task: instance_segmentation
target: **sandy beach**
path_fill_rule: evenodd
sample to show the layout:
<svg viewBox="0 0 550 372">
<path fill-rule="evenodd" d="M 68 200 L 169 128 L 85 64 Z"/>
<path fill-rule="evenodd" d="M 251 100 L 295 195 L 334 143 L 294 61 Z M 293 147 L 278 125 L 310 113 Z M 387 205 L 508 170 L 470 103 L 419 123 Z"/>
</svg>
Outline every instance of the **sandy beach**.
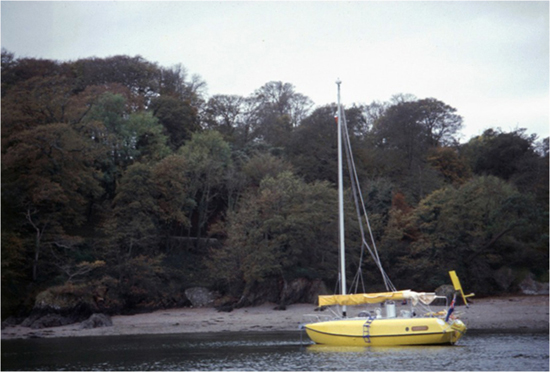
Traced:
<svg viewBox="0 0 550 372">
<path fill-rule="evenodd" d="M 276 304 L 265 304 L 261 306 L 237 309 L 230 312 L 219 312 L 213 308 L 184 308 L 161 310 L 145 314 L 112 316 L 113 326 L 91 329 L 80 329 L 80 323 L 65 326 L 39 329 L 35 329 L 19 326 L 8 327 L 1 332 L 2 340 L 35 337 L 67 337 L 150 334 L 213 332 L 291 331 L 298 329 L 300 325 L 315 319 L 310 316 L 324 315 L 327 313 L 315 311 L 315 306 L 311 304 L 296 304 L 288 306 L 286 310 L 273 310 Z M 469 330 L 494 330 L 548 332 L 549 326 L 549 295 L 521 296 L 475 299 L 468 309 L 464 306 L 458 306 L 455 311 L 458 317 L 466 323 Z"/>
</svg>

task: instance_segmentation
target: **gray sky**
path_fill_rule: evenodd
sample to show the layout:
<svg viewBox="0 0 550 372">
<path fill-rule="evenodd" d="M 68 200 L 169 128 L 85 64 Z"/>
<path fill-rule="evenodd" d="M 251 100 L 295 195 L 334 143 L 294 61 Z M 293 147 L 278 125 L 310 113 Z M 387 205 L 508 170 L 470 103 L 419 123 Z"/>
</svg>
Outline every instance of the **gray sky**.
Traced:
<svg viewBox="0 0 550 372">
<path fill-rule="evenodd" d="M 208 94 L 235 94 L 247 96 L 270 80 L 292 83 L 298 92 L 308 96 L 319 106 L 336 101 L 336 78 L 342 79 L 342 99 L 345 104 L 387 101 L 396 93 L 409 93 L 421 98 L 433 97 L 455 107 L 464 120 L 463 142 L 490 127 L 499 127 L 506 131 L 524 127 L 543 138 L 549 135 L 549 2 L 379 2 L 363 1 L 341 2 L 130 2 L 119 1 L 89 2 L 13 2 L 1 1 L 1 45 L 18 57 L 46 58 L 65 61 L 94 56 L 139 55 L 166 68 L 180 63 L 192 74 L 199 74 L 208 84 Z"/>
</svg>

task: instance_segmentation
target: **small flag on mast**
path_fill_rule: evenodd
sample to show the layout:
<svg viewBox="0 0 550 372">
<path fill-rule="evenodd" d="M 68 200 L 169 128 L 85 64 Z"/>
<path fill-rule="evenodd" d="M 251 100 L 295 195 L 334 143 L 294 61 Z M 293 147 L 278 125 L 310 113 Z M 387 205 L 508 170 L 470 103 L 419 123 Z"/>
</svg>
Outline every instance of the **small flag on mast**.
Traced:
<svg viewBox="0 0 550 372">
<path fill-rule="evenodd" d="M 447 315 L 445 319 L 445 322 L 449 322 L 448 321 L 451 315 L 454 311 L 455 304 L 456 300 L 456 292 L 453 297 L 453 299 L 450 306 L 448 312 L 447 310 Z"/>
</svg>

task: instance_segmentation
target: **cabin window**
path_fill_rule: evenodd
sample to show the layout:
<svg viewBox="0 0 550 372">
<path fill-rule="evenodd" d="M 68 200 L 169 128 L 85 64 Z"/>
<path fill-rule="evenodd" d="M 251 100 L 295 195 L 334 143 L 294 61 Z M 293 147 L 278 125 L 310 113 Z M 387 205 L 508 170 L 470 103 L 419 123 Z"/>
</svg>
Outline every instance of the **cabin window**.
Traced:
<svg viewBox="0 0 550 372">
<path fill-rule="evenodd" d="M 426 331 L 428 330 L 428 326 L 414 326 L 413 328 L 412 326 L 412 331 Z"/>
</svg>

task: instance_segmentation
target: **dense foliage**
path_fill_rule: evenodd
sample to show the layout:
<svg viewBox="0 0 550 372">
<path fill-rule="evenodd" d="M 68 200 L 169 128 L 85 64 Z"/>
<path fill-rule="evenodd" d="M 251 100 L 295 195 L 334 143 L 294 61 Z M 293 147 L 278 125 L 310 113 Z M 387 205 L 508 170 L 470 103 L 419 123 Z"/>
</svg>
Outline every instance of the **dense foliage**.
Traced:
<svg viewBox="0 0 550 372">
<path fill-rule="evenodd" d="M 269 82 L 246 97 L 222 95 L 206 96 L 204 80 L 187 74 L 182 66 L 166 68 L 138 57 L 118 56 L 65 62 L 19 57 L 2 50 L 2 316 L 29 308 L 38 292 L 53 286 L 78 289 L 117 306 L 119 311 L 148 306 L 169 306 L 181 303 L 184 289 L 197 285 L 208 286 L 237 299 L 268 278 L 286 281 L 295 278 L 323 279 L 329 286 L 335 284 L 337 267 L 336 149 L 335 104 L 317 107 L 289 83 Z M 458 270 L 467 288 L 481 294 L 512 291 L 527 274 L 548 281 L 548 138 L 541 142 L 521 129 L 509 133 L 493 128 L 461 145 L 458 138 L 463 121 L 454 108 L 434 98 L 421 99 L 397 94 L 391 101 L 346 108 L 346 115 L 369 217 L 384 267 L 397 286 L 430 291 L 447 282 L 447 270 Z M 360 264 L 368 287 L 379 290 L 381 281 L 372 262 L 351 260 L 347 266 L 351 277 Z M 356 256 L 361 248 L 357 227 L 347 229 L 349 256 Z M 352 205 L 345 210 L 350 220 L 357 219 Z"/>
</svg>

